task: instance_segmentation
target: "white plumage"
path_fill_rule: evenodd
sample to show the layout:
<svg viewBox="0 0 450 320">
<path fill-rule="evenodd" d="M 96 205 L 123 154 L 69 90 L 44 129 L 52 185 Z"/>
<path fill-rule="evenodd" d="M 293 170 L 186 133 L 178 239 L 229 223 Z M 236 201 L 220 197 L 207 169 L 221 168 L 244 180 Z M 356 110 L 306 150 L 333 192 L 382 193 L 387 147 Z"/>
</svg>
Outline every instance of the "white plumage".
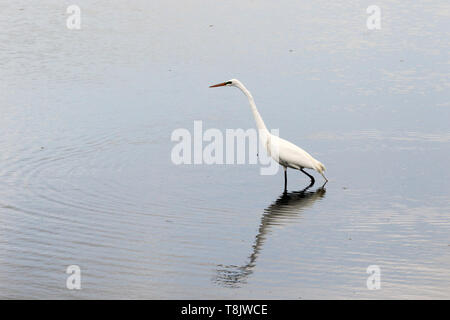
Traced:
<svg viewBox="0 0 450 320">
<path fill-rule="evenodd" d="M 275 140 L 274 143 L 279 145 L 279 161 L 280 165 L 294 169 L 301 170 L 299 169 L 305 168 L 312 169 L 322 173 L 326 170 L 323 164 L 314 158 L 307 152 L 301 148 L 286 140 L 276 136 L 271 135 L 271 139 Z"/>
<path fill-rule="evenodd" d="M 231 79 L 231 80 L 211 86 L 209 87 L 232 86 L 239 88 L 248 98 L 253 115 L 260 133 L 260 138 L 268 154 L 284 168 L 285 172 L 285 191 L 287 186 L 287 168 L 299 170 L 309 176 L 311 180 L 311 185 L 314 184 L 314 177 L 303 170 L 304 168 L 313 169 L 320 173 L 326 181 L 328 181 L 324 174 L 325 166 L 303 149 L 288 141 L 270 133 L 267 129 L 257 109 L 253 98 L 251 94 L 239 80 L 235 79 Z"/>
</svg>

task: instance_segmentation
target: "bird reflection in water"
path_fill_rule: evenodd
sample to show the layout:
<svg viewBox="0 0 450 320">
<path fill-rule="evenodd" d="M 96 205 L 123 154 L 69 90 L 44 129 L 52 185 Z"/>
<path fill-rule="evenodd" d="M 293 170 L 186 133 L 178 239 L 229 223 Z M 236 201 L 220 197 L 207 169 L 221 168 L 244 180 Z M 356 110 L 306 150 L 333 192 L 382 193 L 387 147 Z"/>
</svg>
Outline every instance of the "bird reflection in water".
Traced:
<svg viewBox="0 0 450 320">
<path fill-rule="evenodd" d="M 287 223 L 292 219 L 298 218 L 300 213 L 304 210 L 312 206 L 317 200 L 322 199 L 325 195 L 326 190 L 323 186 L 314 191 L 307 191 L 313 184 L 300 191 L 290 192 L 285 192 L 265 210 L 261 220 L 260 226 L 253 245 L 251 253 L 246 264 L 241 266 L 231 265 L 218 265 L 217 273 L 213 281 L 222 286 L 229 287 L 238 287 L 242 284 L 246 283 L 248 276 L 251 275 L 256 264 L 257 257 L 266 239 L 267 234 L 270 233 L 271 226 L 276 225 L 281 225 Z"/>
</svg>

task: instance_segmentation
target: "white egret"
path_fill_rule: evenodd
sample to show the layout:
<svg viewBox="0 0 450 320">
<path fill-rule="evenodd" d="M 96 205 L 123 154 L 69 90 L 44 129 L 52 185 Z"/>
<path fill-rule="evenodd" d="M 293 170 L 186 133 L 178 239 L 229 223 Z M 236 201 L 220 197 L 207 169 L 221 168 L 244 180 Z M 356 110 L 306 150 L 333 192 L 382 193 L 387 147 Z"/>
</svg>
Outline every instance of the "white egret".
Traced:
<svg viewBox="0 0 450 320">
<path fill-rule="evenodd" d="M 287 187 L 287 168 L 290 168 L 302 171 L 305 174 L 311 179 L 311 187 L 315 181 L 314 177 L 303 170 L 306 168 L 315 170 L 322 175 L 326 182 L 329 180 L 324 176 L 325 166 L 304 150 L 290 142 L 270 133 L 267 129 L 262 118 L 257 109 L 252 95 L 240 81 L 235 78 L 225 82 L 210 86 L 210 88 L 225 86 L 231 86 L 239 88 L 247 97 L 258 129 L 261 141 L 265 148 L 268 154 L 284 168 L 285 185 L 284 186 L 286 191 Z"/>
</svg>

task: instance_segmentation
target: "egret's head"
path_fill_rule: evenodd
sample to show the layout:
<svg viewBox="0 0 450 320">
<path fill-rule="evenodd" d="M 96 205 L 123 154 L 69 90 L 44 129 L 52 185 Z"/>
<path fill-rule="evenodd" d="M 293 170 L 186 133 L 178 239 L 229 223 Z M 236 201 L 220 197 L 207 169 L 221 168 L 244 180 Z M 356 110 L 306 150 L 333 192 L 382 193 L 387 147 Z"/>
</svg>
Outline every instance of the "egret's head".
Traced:
<svg viewBox="0 0 450 320">
<path fill-rule="evenodd" d="M 237 79 L 233 79 L 229 80 L 225 82 L 210 86 L 210 88 L 212 88 L 224 86 L 237 86 L 239 82 Z"/>
</svg>

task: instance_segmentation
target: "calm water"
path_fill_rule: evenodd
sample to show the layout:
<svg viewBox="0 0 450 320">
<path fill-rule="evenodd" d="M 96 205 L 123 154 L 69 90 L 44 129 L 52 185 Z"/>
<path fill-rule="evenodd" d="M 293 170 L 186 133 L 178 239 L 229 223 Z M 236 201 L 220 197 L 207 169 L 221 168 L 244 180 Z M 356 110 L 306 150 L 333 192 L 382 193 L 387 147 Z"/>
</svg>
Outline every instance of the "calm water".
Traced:
<svg viewBox="0 0 450 320">
<path fill-rule="evenodd" d="M 224 2 L 196 1 L 181 4 L 177 1 L 75 1 L 81 8 L 81 30 L 66 29 L 66 8 L 73 2 L 51 0 L 43 1 L 0 1 L 0 298 L 61 298 L 65 299 L 118 298 L 192 298 L 196 299 L 245 298 L 303 299 L 320 298 L 450 298 L 450 129 L 450 67 L 449 54 L 450 6 L 447 1 L 377 1 L 382 11 L 381 30 L 366 29 L 367 8 L 372 2 L 228 1 Z M 254 128 L 254 122 L 246 100 L 236 89 L 208 89 L 208 85 L 232 78 L 241 79 L 252 92 L 268 128 L 279 128 L 281 136 L 305 148 L 327 166 L 328 184 L 322 188 L 320 175 L 315 186 L 303 191 L 308 182 L 304 175 L 289 170 L 289 193 L 283 196 L 283 170 L 272 176 L 259 175 L 259 165 L 174 165 L 170 160 L 172 131 L 177 128 L 193 129 L 194 120 L 202 120 L 204 128 Z M 67 266 L 80 265 L 82 290 L 66 290 Z M 368 265 L 381 267 L 381 290 L 367 290 Z"/>
</svg>

